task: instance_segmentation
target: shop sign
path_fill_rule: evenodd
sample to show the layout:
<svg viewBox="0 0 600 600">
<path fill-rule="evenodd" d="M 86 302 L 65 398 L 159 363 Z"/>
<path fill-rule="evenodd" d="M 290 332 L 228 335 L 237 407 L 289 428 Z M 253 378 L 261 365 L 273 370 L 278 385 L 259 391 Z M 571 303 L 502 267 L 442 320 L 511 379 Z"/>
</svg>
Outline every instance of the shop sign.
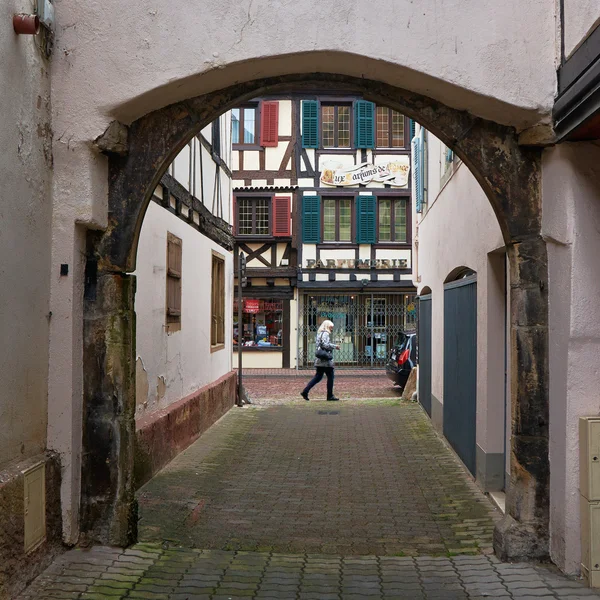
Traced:
<svg viewBox="0 0 600 600">
<path fill-rule="evenodd" d="M 331 186 L 352 186 L 362 184 L 367 184 L 372 182 L 389 184 L 394 187 L 407 187 L 410 168 L 407 156 L 405 160 L 399 159 L 395 161 L 377 165 L 370 163 L 363 163 L 349 167 L 330 161 L 324 165 L 321 175 L 321 183 Z"/>
<path fill-rule="evenodd" d="M 356 259 L 329 259 L 323 260 L 307 259 L 305 269 L 368 269 L 372 268 L 379 269 L 404 269 L 408 268 L 408 263 L 407 259 Z"/>
<path fill-rule="evenodd" d="M 260 299 L 243 299 L 243 312 L 246 313 L 255 314 L 260 312 Z"/>
<path fill-rule="evenodd" d="M 281 302 L 269 302 L 265 301 L 264 304 L 264 311 L 267 312 L 275 312 L 282 311 L 283 307 Z"/>
</svg>

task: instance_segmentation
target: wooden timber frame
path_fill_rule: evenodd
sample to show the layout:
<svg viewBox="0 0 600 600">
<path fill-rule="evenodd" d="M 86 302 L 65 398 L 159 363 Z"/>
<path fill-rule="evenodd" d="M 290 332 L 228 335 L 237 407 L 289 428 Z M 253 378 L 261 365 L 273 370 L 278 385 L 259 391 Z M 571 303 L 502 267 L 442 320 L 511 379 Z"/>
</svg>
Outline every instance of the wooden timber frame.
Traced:
<svg viewBox="0 0 600 600">
<path fill-rule="evenodd" d="M 515 129 L 476 117 L 421 95 L 380 82 L 340 75 L 311 73 L 279 76 L 246 82 L 167 106 L 141 117 L 128 127 L 128 149 L 125 155 L 109 153 L 109 225 L 105 232 L 89 232 L 87 283 L 94 293 L 86 293 L 84 312 L 84 418 L 81 518 L 83 536 L 90 542 L 124 546 L 135 541 L 137 519 L 133 477 L 135 386 L 135 286 L 134 275 L 139 234 L 148 202 L 170 163 L 190 138 L 224 112 L 256 97 L 308 89 L 359 95 L 378 104 L 388 106 L 421 123 L 461 158 L 484 190 L 500 223 L 510 263 L 511 299 L 511 412 L 510 477 L 505 518 L 495 527 L 495 551 L 504 560 L 542 559 L 548 556 L 549 516 L 548 410 L 548 271 L 546 246 L 541 234 L 541 148 L 519 146 Z"/>
</svg>

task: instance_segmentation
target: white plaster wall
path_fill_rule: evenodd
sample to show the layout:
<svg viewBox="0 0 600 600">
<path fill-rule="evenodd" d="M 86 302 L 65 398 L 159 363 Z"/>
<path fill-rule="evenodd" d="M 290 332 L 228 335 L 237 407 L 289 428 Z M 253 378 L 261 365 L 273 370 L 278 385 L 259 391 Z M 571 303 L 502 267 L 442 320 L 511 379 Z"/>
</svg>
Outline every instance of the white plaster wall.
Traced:
<svg viewBox="0 0 600 600">
<path fill-rule="evenodd" d="M 5 0 L 0 5 L 0 92 L 2 111 L 0 122 L 0 179 L 2 186 L 0 201 L 0 368 L 2 383 L 0 390 L 0 469 L 10 461 L 28 458 L 43 451 L 46 447 L 47 427 L 48 352 L 50 313 L 50 248 L 52 211 L 51 198 L 52 134 L 49 71 L 36 46 L 38 40 L 30 36 L 18 36 L 13 32 L 12 19 L 13 13 L 30 12 L 30 3 L 23 0 Z M 52 270 L 52 276 L 58 280 L 59 270 Z M 72 271 L 67 279 L 72 282 Z"/>
<path fill-rule="evenodd" d="M 138 362 L 137 389 L 145 388 L 144 377 L 147 384 L 147 397 L 137 397 L 136 417 L 161 409 L 211 383 L 231 370 L 233 285 L 233 262 L 231 254 L 155 203 L 151 201 L 142 226 L 137 258 L 136 325 L 136 342 Z M 165 325 L 167 231 L 182 239 L 182 330 L 167 334 Z M 226 281 L 225 312 L 225 348 L 211 353 L 210 334 L 211 310 L 211 270 L 213 250 L 225 257 Z"/>
<path fill-rule="evenodd" d="M 436 198 L 430 198 L 429 209 L 419 222 L 418 239 L 419 290 L 426 286 L 432 290 L 432 394 L 443 403 L 443 383 L 444 281 L 455 268 L 465 266 L 477 272 L 477 301 L 478 305 L 477 326 L 477 444 L 487 453 L 499 453 L 504 451 L 504 431 L 496 425 L 504 420 L 504 269 L 495 257 L 488 254 L 504 246 L 499 226 L 490 204 L 474 177 L 463 164 L 459 164 L 451 178 Z M 430 156 L 437 157 L 442 143 L 430 133 L 428 137 Z M 429 181 L 435 186 L 440 170 L 430 169 Z"/>
<path fill-rule="evenodd" d="M 564 0 L 564 24 L 565 54 L 567 58 L 574 52 L 585 39 L 590 32 L 600 23 L 600 3 L 596 0 Z"/>
<path fill-rule="evenodd" d="M 389 81 L 492 118 L 503 117 L 500 102 L 516 107 L 512 117 L 523 125 L 550 109 L 555 85 L 554 60 L 554 3 L 547 0 L 505 0 L 468 0 L 458 3 L 441 3 L 434 0 L 382 0 L 375 11 L 367 0 L 357 0 L 340 8 L 339 2 L 253 0 L 244 2 L 208 0 L 201 7 L 183 0 L 131 4 L 124 19 L 120 0 L 92 0 L 83 4 L 77 0 L 60 0 L 56 2 L 58 18 L 55 90 L 60 92 L 58 110 L 63 114 L 63 102 L 79 112 L 114 113 L 126 122 L 154 108 L 238 81 L 287 72 L 337 72 Z M 357 56 L 350 60 L 344 55 L 349 47 Z M 75 117 L 71 129 L 85 129 Z M 292 62 L 279 59 L 280 55 L 296 55 Z"/>
<path fill-rule="evenodd" d="M 598 257 L 600 253 L 600 147 L 592 142 L 557 146 L 545 151 L 543 158 L 543 232 L 548 245 L 549 268 L 550 344 L 549 370 L 550 398 L 550 467 L 551 481 L 550 510 L 551 556 L 559 567 L 569 573 L 579 572 L 580 554 L 579 461 L 578 420 L 580 416 L 600 415 L 600 397 L 597 392 L 600 385 L 600 281 L 598 277 Z"/>
</svg>

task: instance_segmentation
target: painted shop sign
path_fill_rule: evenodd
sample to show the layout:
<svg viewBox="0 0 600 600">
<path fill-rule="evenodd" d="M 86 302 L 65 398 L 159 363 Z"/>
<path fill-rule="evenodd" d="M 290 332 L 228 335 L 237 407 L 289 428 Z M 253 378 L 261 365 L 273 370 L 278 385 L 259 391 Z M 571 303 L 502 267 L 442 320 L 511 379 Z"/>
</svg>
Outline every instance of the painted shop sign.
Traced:
<svg viewBox="0 0 600 600">
<path fill-rule="evenodd" d="M 363 163 L 349 167 L 330 161 L 326 162 L 321 173 L 321 183 L 331 186 L 352 186 L 374 182 L 379 183 L 389 184 L 395 187 L 407 187 L 410 168 L 408 157 L 400 157 L 395 161 L 377 165 L 370 163 Z"/>
<path fill-rule="evenodd" d="M 253 314 L 260 312 L 260 300 L 256 299 L 243 299 L 243 312 Z"/>
<path fill-rule="evenodd" d="M 307 259 L 305 269 L 352 269 L 359 268 L 368 269 L 372 268 L 379 269 L 404 269 L 408 268 L 408 263 L 407 259 L 356 259 L 329 259 L 323 260 Z"/>
</svg>

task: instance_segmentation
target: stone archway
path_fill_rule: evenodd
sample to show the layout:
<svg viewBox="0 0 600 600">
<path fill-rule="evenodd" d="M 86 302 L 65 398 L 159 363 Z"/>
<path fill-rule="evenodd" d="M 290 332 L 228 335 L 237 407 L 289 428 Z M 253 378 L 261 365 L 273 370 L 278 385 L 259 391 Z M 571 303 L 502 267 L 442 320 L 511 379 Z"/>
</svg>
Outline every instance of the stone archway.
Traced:
<svg viewBox="0 0 600 600">
<path fill-rule="evenodd" d="M 125 546 L 136 539 L 136 517 L 133 476 L 135 383 L 135 351 L 134 276 L 137 241 L 143 218 L 153 190 L 171 161 L 192 136 L 220 114 L 239 103 L 262 94 L 303 89 L 344 90 L 391 107 L 420 122 L 460 156 L 480 183 L 495 212 L 506 243 L 511 267 L 512 333 L 511 337 L 512 385 L 511 481 L 507 499 L 507 514 L 495 532 L 496 551 L 505 559 L 543 558 L 548 554 L 549 479 L 548 448 L 548 329 L 547 254 L 541 231 L 540 149 L 519 146 L 515 130 L 445 106 L 437 101 L 379 82 L 332 74 L 299 74 L 252 81 L 177 103 L 145 115 L 129 126 L 127 147 L 118 154 L 109 152 L 109 224 L 106 232 L 89 234 L 84 323 L 84 451 L 82 483 L 82 529 L 88 540 Z"/>
</svg>

